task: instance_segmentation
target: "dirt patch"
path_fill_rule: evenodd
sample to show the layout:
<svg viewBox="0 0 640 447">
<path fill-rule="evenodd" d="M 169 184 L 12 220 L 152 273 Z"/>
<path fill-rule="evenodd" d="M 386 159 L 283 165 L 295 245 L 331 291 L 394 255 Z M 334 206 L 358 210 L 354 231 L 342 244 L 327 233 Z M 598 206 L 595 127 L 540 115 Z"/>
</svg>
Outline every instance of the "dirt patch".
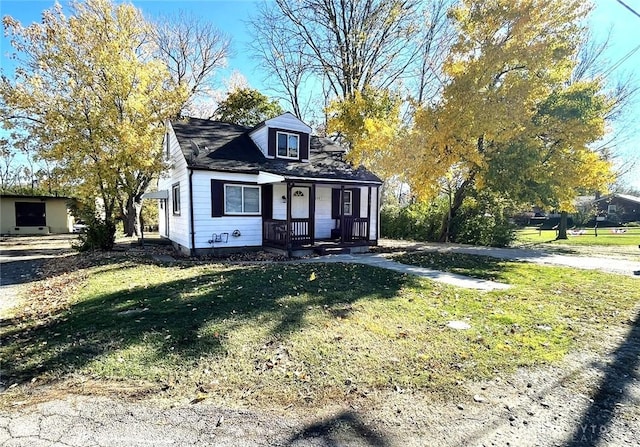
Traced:
<svg viewBox="0 0 640 447">
<path fill-rule="evenodd" d="M 262 250 L 257 251 L 250 251 L 234 253 L 230 253 L 213 256 L 203 256 L 196 258 L 187 258 L 192 261 L 205 262 L 281 262 L 291 260 L 287 256 L 273 252 Z"/>
</svg>

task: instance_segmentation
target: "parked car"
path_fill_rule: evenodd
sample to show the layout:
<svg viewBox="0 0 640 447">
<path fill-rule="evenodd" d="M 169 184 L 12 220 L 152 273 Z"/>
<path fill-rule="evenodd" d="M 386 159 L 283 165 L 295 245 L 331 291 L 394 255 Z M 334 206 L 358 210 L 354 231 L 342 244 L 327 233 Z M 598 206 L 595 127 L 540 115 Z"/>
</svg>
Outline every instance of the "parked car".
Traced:
<svg viewBox="0 0 640 447">
<path fill-rule="evenodd" d="M 73 233 L 82 233 L 86 231 L 87 226 L 84 221 L 80 220 L 78 220 L 73 226 Z"/>
</svg>

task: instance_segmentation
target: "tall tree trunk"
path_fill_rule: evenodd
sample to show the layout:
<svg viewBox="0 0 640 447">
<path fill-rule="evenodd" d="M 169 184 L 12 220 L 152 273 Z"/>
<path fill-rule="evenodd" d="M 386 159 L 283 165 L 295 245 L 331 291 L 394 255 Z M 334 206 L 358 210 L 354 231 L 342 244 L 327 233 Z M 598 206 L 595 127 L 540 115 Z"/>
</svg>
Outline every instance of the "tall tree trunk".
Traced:
<svg viewBox="0 0 640 447">
<path fill-rule="evenodd" d="M 452 211 L 453 204 L 452 197 L 452 192 L 450 188 L 448 188 L 447 191 L 448 204 L 448 208 L 446 216 L 446 227 L 444 227 L 446 231 L 445 236 L 444 242 L 449 242 L 449 237 L 451 225 Z"/>
<path fill-rule="evenodd" d="M 457 212 L 462 205 L 464 200 L 475 182 L 475 177 L 477 174 L 477 169 L 471 169 L 467 177 L 455 191 L 455 193 L 452 200 L 449 191 L 449 210 L 443 217 L 440 235 L 437 239 L 441 242 L 447 242 L 451 240 L 451 225 Z M 481 147 L 483 143 L 483 138 L 479 138 L 478 147 Z"/>
<path fill-rule="evenodd" d="M 107 194 L 105 189 L 101 187 L 102 191 L 101 194 L 102 198 L 102 202 L 101 206 L 97 204 L 98 217 L 102 218 L 105 222 L 110 223 L 115 223 L 114 215 L 115 207 L 116 206 L 115 199 Z"/>
<path fill-rule="evenodd" d="M 568 239 L 567 234 L 567 227 L 568 215 L 566 211 L 561 211 L 560 220 L 558 227 L 558 231 L 557 240 L 564 240 Z"/>
<path fill-rule="evenodd" d="M 464 181 L 459 188 L 457 188 L 453 197 L 453 200 L 450 200 L 449 212 L 444 215 L 440 234 L 438 240 L 441 242 L 448 242 L 451 238 L 451 222 L 462 205 L 473 182 L 475 175 L 474 173 L 469 178 Z"/>
<path fill-rule="evenodd" d="M 152 179 L 152 176 L 140 175 L 136 177 L 135 181 L 130 181 L 129 184 L 133 187 L 126 188 L 129 192 L 126 193 L 126 203 L 124 203 L 123 215 L 123 219 L 125 230 L 125 234 L 128 238 L 134 236 L 141 237 L 142 234 L 141 229 L 142 196 L 147 189 Z"/>
<path fill-rule="evenodd" d="M 126 237 L 132 237 L 134 236 L 141 237 L 141 219 L 142 201 L 141 196 L 137 195 L 135 196 L 129 196 L 127 199 L 126 206 L 124 210 L 124 229 Z"/>
<path fill-rule="evenodd" d="M 122 216 L 123 232 L 125 236 L 130 237 L 132 236 L 133 230 L 130 224 L 128 217 L 127 211 L 127 207 L 121 198 L 119 200 L 119 206 L 120 216 Z"/>
</svg>

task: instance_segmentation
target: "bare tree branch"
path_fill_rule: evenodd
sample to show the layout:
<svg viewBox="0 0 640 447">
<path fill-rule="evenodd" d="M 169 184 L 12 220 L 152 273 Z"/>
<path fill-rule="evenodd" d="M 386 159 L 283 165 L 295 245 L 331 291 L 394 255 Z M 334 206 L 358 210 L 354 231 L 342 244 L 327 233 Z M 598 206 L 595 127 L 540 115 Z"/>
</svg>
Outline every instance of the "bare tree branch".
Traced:
<svg viewBox="0 0 640 447">
<path fill-rule="evenodd" d="M 213 80 L 216 70 L 225 66 L 227 58 L 231 55 L 231 41 L 229 36 L 218 29 L 210 22 L 205 21 L 198 17 L 184 12 L 180 12 L 175 15 L 162 17 L 156 20 L 155 33 L 155 42 L 158 48 L 160 58 L 166 63 L 175 82 L 188 88 L 189 98 L 180 111 L 186 111 L 196 98 L 205 94 L 208 88 L 212 87 Z"/>
<path fill-rule="evenodd" d="M 282 46 L 286 45 L 284 54 L 291 56 L 296 51 L 302 56 L 297 62 L 307 64 L 305 70 L 328 82 L 334 96 L 343 98 L 361 90 L 365 85 L 382 86 L 391 85 L 404 74 L 406 69 L 415 59 L 418 53 L 416 46 L 410 43 L 418 33 L 418 27 L 415 23 L 419 2 L 412 0 L 303 0 L 295 2 L 288 0 L 275 0 L 273 7 L 263 7 L 252 21 L 255 36 L 267 39 L 267 43 L 259 44 L 257 51 L 267 60 L 271 60 L 270 69 L 274 70 L 274 56 L 268 51 L 282 52 Z M 282 60 L 275 70 L 280 73 L 277 77 L 282 78 L 286 67 L 281 63 L 292 61 L 289 57 Z"/>
</svg>

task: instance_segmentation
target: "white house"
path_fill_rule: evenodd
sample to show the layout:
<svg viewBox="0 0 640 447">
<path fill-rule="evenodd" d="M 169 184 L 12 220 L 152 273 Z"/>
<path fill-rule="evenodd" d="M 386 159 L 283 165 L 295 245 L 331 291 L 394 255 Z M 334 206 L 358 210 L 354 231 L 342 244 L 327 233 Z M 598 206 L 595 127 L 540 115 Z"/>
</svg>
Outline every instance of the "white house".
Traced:
<svg viewBox="0 0 640 447">
<path fill-rule="evenodd" d="M 160 199 L 159 231 L 161 235 L 171 240 L 175 247 L 189 255 L 203 254 L 215 249 L 237 249 L 243 247 L 269 247 L 283 250 L 291 254 L 300 250 L 326 251 L 329 246 L 346 250 L 376 245 L 379 232 L 380 178 L 364 168 L 355 168 L 343 160 L 344 149 L 327 139 L 311 135 L 311 128 L 288 112 L 250 128 L 227 123 L 191 118 L 176 120 L 167 124 L 164 146 L 170 168 L 159 178 L 158 191 L 144 197 Z"/>
</svg>

